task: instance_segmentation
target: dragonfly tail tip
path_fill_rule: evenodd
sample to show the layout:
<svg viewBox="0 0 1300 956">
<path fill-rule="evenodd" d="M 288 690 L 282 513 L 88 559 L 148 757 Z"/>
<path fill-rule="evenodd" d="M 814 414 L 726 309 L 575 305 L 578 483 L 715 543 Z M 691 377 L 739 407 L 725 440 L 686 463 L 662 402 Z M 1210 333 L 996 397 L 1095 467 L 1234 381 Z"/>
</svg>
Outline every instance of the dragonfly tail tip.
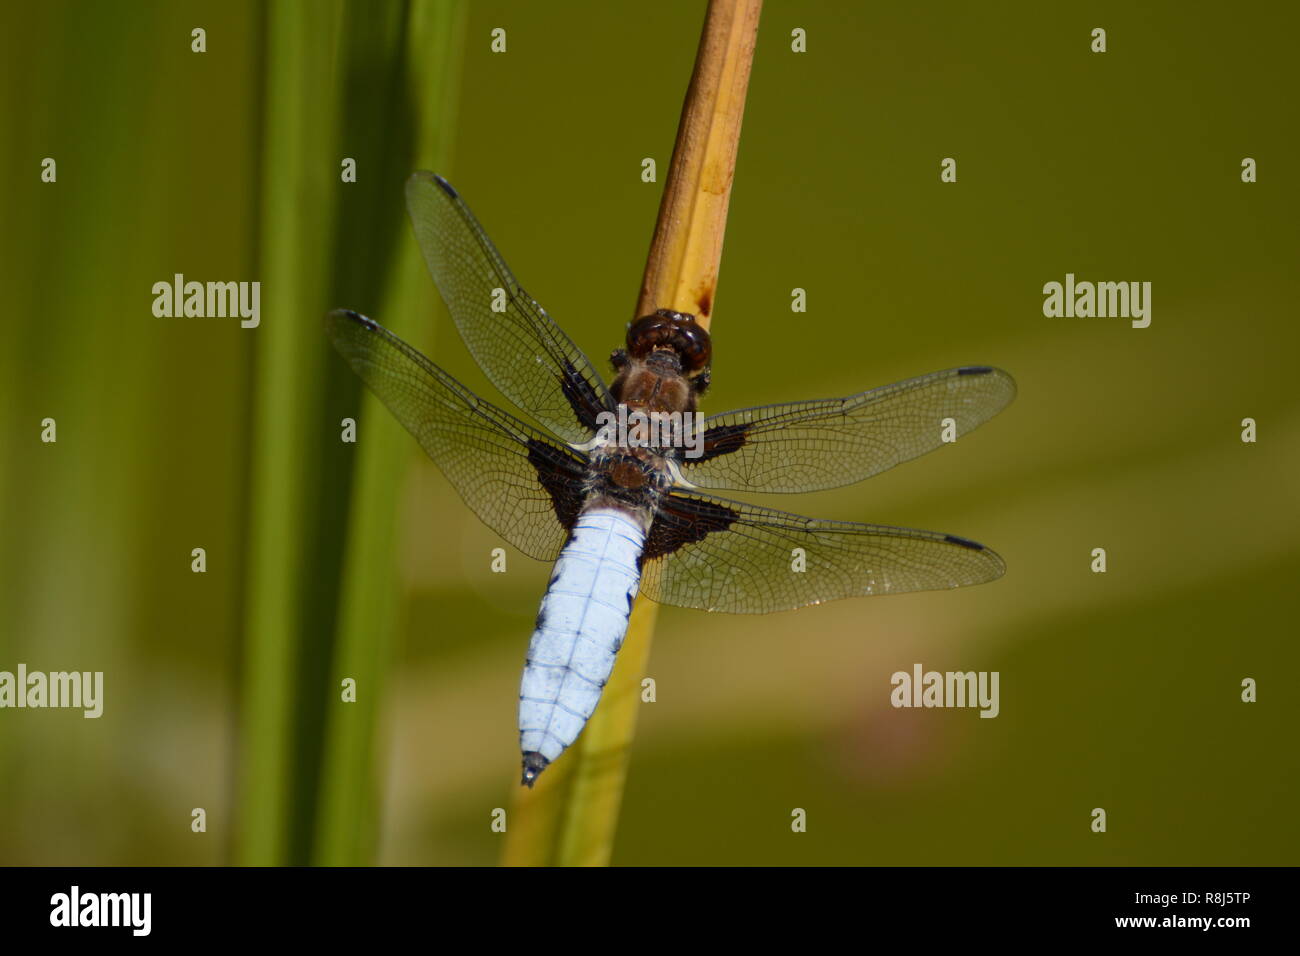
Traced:
<svg viewBox="0 0 1300 956">
<path fill-rule="evenodd" d="M 537 752 L 524 752 L 523 757 L 523 771 L 521 784 L 526 785 L 530 788 L 534 786 L 537 778 L 549 762 L 543 755 Z"/>
</svg>

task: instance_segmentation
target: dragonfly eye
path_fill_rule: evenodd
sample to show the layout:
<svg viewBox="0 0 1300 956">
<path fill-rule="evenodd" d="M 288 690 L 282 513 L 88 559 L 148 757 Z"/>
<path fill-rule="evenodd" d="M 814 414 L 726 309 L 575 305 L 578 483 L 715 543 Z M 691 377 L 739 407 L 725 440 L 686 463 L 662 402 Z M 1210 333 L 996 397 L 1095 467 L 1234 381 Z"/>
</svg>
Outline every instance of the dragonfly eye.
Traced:
<svg viewBox="0 0 1300 956">
<path fill-rule="evenodd" d="M 627 350 L 634 357 L 643 358 L 656 348 L 672 348 L 680 358 L 683 371 L 689 375 L 700 371 L 709 365 L 711 358 L 711 340 L 708 332 L 697 323 L 693 315 L 661 309 L 653 314 L 638 319 L 629 326 L 627 337 Z"/>
</svg>

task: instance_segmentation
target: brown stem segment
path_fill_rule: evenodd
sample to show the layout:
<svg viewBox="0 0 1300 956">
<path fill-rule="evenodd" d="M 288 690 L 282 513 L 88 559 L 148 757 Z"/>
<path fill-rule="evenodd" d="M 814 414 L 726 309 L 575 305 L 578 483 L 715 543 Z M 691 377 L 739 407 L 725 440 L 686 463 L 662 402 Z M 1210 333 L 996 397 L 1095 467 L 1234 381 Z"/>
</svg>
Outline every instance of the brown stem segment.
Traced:
<svg viewBox="0 0 1300 956">
<path fill-rule="evenodd" d="M 710 3 L 691 82 L 684 104 L 675 147 L 643 279 L 635 317 L 643 316 L 663 307 L 692 314 L 707 330 L 714 306 L 725 227 L 746 96 L 757 35 L 762 0 L 714 0 Z"/>
</svg>

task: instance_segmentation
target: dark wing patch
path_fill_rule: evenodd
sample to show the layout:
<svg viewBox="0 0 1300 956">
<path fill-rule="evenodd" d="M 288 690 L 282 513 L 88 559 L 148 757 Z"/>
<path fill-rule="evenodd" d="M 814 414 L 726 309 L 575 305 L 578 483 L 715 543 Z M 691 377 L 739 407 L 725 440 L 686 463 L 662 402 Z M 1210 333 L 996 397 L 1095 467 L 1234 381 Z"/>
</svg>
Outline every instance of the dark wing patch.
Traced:
<svg viewBox="0 0 1300 956">
<path fill-rule="evenodd" d="M 748 431 L 753 426 L 743 423 L 719 424 L 706 427 L 700 457 L 683 459 L 688 463 L 697 464 L 724 455 L 736 452 L 746 444 Z"/>
<path fill-rule="evenodd" d="M 965 538 L 924 530 L 813 519 L 709 496 L 673 492 L 665 498 L 648 537 L 642 572 L 641 593 L 662 604 L 739 613 L 766 613 L 855 596 L 902 593 L 977 584 L 1001 577 L 1006 567 L 997 553 Z"/>
<path fill-rule="evenodd" d="M 949 369 L 844 398 L 808 401 L 752 408 L 711 416 L 705 420 L 704 454 L 699 458 L 681 458 L 682 475 L 696 487 L 760 492 L 804 492 L 838 487 L 856 482 L 943 446 L 946 419 L 953 420 L 958 440 L 1005 407 L 1016 395 L 1015 381 L 1005 371 L 983 366 Z"/>
<path fill-rule="evenodd" d="M 560 387 L 573 412 L 579 427 L 589 433 L 597 431 L 600 425 L 598 417 L 601 412 L 607 410 L 601 396 L 589 381 L 566 358 L 560 380 Z"/>
<path fill-rule="evenodd" d="M 666 556 L 686 545 L 702 541 L 709 534 L 727 529 L 738 516 L 737 512 L 718 502 L 703 498 L 670 494 L 663 498 L 653 520 L 641 557 L 642 562 Z"/>
<path fill-rule="evenodd" d="M 532 438 L 528 439 L 528 460 L 534 467 L 539 482 L 549 495 L 558 521 L 567 530 L 572 531 L 583 503 L 582 487 L 585 476 L 584 465 L 575 460 L 571 454 L 558 449 L 551 443 Z"/>
<path fill-rule="evenodd" d="M 480 519 L 526 555 L 554 561 L 567 539 L 574 497 L 580 494 L 586 458 L 538 430 L 481 399 L 410 346 L 368 318 L 353 312 L 335 311 L 326 318 L 327 331 L 339 353 L 418 442 Z"/>
</svg>

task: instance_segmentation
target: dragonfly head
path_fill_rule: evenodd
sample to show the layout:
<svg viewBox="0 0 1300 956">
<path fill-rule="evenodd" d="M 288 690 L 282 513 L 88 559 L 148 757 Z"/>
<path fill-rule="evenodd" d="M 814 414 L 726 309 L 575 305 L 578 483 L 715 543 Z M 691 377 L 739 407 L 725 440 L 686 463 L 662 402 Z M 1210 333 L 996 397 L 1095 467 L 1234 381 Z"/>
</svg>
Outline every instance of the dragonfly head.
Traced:
<svg viewBox="0 0 1300 956">
<path fill-rule="evenodd" d="M 640 318 L 629 325 L 626 342 L 627 353 L 636 358 L 645 359 L 654 352 L 666 350 L 674 352 L 679 360 L 682 373 L 689 378 L 694 378 L 707 370 L 711 360 L 711 340 L 708 332 L 697 323 L 694 315 L 659 308 L 655 313 Z"/>
</svg>

